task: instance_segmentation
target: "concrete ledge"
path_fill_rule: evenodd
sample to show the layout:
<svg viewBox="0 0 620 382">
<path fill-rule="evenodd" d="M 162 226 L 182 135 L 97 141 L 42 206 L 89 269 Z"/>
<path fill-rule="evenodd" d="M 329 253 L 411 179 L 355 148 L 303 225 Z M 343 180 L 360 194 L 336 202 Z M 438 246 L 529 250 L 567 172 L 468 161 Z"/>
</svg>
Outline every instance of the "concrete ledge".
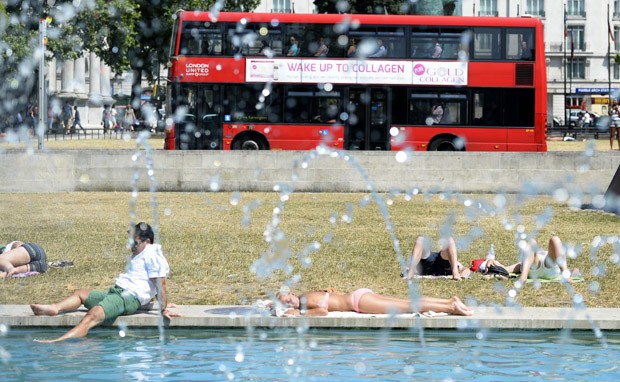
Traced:
<svg viewBox="0 0 620 382">
<path fill-rule="evenodd" d="M 596 329 L 616 331 L 620 329 L 620 309 L 604 308 L 573 309 L 569 308 L 500 308 L 476 307 L 474 316 L 466 317 L 461 316 L 415 317 L 411 315 L 402 315 L 394 317 L 387 315 L 350 315 L 345 317 L 331 316 L 322 317 L 278 318 L 261 313 L 248 306 L 220 306 L 186 305 L 173 309 L 183 316 L 166 323 L 166 327 L 193 328 L 230 328 L 261 327 L 273 328 L 284 327 L 296 327 L 303 321 L 305 326 L 317 328 L 339 328 L 362 329 L 396 328 L 403 329 L 420 327 L 432 329 L 499 330 L 503 329 L 522 330 L 557 330 L 561 329 L 590 330 Z M 12 328 L 29 327 L 71 327 L 76 325 L 86 313 L 85 309 L 53 317 L 43 316 L 34 316 L 28 305 L 0 305 L 0 323 Z M 119 317 L 113 325 L 123 323 L 130 327 L 158 327 L 160 318 L 157 311 L 144 311 L 133 315 Z"/>
<path fill-rule="evenodd" d="M 211 187 L 215 181 L 218 191 L 259 191 L 270 192 L 278 185 L 305 192 L 367 192 L 371 183 L 378 192 L 421 190 L 426 191 L 473 193 L 502 192 L 516 193 L 532 191 L 546 195 L 560 186 L 584 194 L 599 194 L 604 193 L 620 164 L 620 151 L 596 152 L 589 156 L 579 152 L 519 153 L 459 152 L 411 152 L 404 164 L 396 161 L 394 152 L 340 152 L 336 157 L 320 156 L 311 151 L 173 151 L 153 150 L 152 155 L 156 191 L 196 192 L 213 191 Z M 146 171 L 145 154 L 133 161 L 134 150 L 63 150 L 35 152 L 30 154 L 17 150 L 0 151 L 0 178 L 12 181 L 0 183 L 0 193 L 22 192 L 131 191 L 134 174 L 139 175 L 138 189 L 148 191 L 150 179 Z"/>
</svg>

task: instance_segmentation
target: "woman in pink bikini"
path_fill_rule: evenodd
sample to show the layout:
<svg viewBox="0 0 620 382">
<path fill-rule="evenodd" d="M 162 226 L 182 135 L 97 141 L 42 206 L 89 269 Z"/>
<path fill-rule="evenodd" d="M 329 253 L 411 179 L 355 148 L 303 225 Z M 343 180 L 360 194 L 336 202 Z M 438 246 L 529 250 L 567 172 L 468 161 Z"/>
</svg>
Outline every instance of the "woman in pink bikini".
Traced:
<svg viewBox="0 0 620 382">
<path fill-rule="evenodd" d="M 393 312 L 410 313 L 414 311 L 410 300 L 377 294 L 367 288 L 360 288 L 351 293 L 344 294 L 327 291 L 316 291 L 308 292 L 298 296 L 291 292 L 278 294 L 278 298 L 281 303 L 290 307 L 285 313 L 298 316 L 302 314 L 302 301 L 305 308 L 305 315 L 312 316 L 325 316 L 329 312 L 355 312 L 371 314 L 384 314 Z M 473 313 L 457 296 L 447 299 L 427 297 L 421 297 L 416 308 L 421 312 L 432 311 L 467 316 Z"/>
</svg>

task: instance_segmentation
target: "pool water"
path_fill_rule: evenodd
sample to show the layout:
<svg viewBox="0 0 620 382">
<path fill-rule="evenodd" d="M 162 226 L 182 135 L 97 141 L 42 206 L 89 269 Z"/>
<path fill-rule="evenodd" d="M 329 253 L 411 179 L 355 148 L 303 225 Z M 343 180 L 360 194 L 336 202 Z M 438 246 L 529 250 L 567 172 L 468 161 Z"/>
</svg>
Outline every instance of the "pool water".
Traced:
<svg viewBox="0 0 620 382">
<path fill-rule="evenodd" d="M 604 340 L 598 340 L 590 331 L 512 331 L 490 332 L 425 330 L 422 337 L 418 331 L 394 330 L 361 331 L 349 330 L 254 329 L 242 330 L 168 329 L 161 340 L 158 330 L 131 330 L 126 333 L 114 328 L 102 328 L 91 331 L 87 339 L 48 344 L 31 342 L 35 338 L 51 338 L 62 334 L 60 330 L 10 330 L 0 337 L 0 371 L 3 381 L 31 380 L 198 381 L 254 380 L 259 381 L 317 380 L 352 381 L 362 379 L 388 381 L 418 380 L 443 381 L 473 380 L 478 381 L 618 380 L 620 376 L 620 333 L 604 333 Z"/>
</svg>

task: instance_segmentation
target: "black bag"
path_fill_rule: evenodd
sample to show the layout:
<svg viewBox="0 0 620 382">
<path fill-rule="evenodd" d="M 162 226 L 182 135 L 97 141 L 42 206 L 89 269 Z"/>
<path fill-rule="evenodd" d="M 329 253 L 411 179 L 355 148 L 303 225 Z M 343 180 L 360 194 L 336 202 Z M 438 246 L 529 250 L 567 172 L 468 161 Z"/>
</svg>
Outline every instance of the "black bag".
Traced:
<svg viewBox="0 0 620 382">
<path fill-rule="evenodd" d="M 488 266 L 485 273 L 487 274 L 504 276 L 505 277 L 509 277 L 509 273 L 508 272 L 505 268 L 499 266 L 493 265 L 489 265 L 491 266 Z"/>
</svg>

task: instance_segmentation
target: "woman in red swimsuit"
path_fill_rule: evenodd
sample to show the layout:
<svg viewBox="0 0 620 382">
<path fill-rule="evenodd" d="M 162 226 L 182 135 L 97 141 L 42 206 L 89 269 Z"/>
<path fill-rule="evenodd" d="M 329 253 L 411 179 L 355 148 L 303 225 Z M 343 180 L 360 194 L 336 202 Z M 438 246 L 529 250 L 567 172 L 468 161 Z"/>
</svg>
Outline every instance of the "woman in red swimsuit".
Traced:
<svg viewBox="0 0 620 382">
<path fill-rule="evenodd" d="M 294 315 L 323 316 L 330 312 L 355 312 L 373 314 L 383 314 L 396 312 L 405 313 L 433 311 L 459 315 L 473 315 L 472 310 L 468 307 L 456 296 L 449 299 L 426 297 L 420 297 L 417 306 L 413 307 L 411 300 L 377 294 L 366 288 L 362 288 L 350 293 L 331 293 L 327 291 L 316 291 L 308 292 L 298 296 L 291 292 L 278 294 L 278 298 L 281 303 L 290 307 L 285 313 Z"/>
</svg>

